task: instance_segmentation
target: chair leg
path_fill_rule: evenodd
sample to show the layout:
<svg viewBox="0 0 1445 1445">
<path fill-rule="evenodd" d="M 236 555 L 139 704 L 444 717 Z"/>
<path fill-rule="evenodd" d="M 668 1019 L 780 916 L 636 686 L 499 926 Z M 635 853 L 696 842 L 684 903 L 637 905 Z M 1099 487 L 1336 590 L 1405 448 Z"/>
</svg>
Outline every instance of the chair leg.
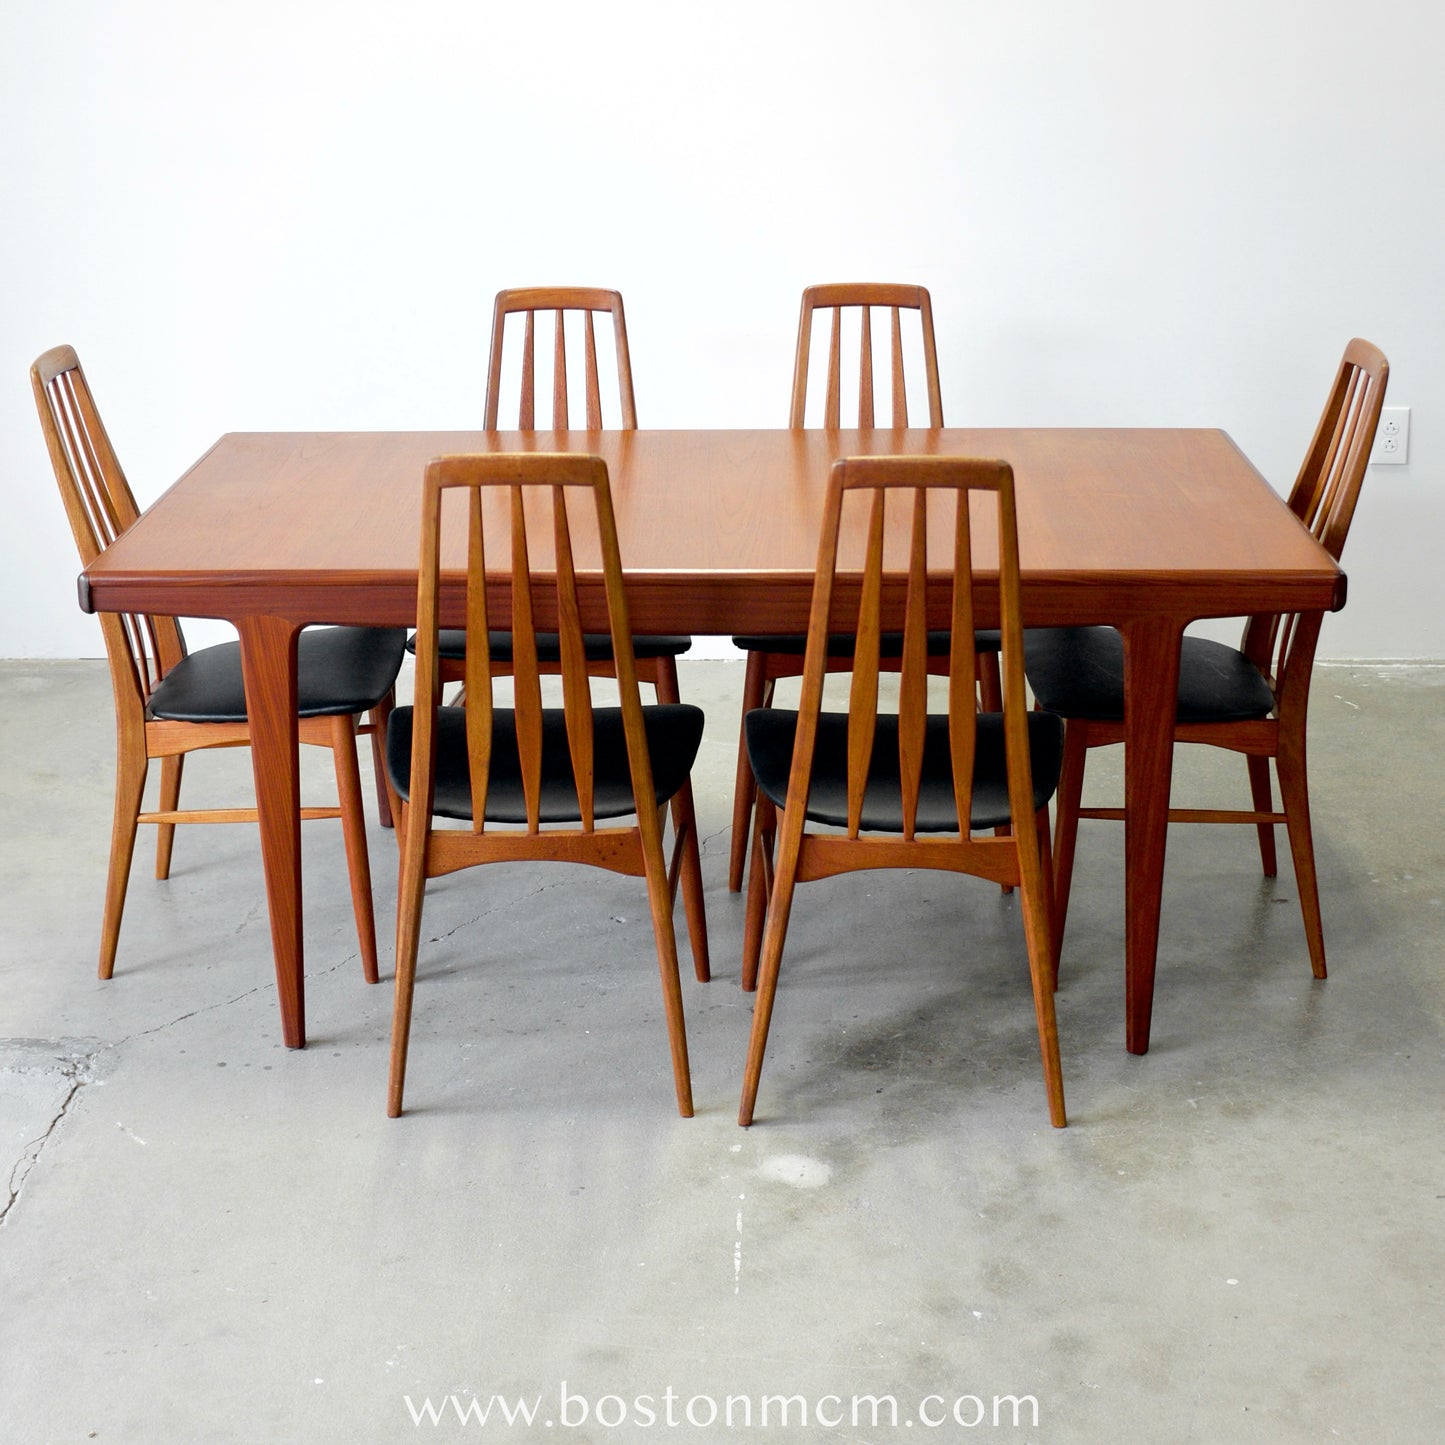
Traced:
<svg viewBox="0 0 1445 1445">
<path fill-rule="evenodd" d="M 371 712 L 371 747 L 377 794 L 379 821 L 383 828 L 393 828 L 395 800 L 385 760 L 385 742 L 388 720 L 394 705 L 394 690 L 389 692 Z"/>
<path fill-rule="evenodd" d="M 117 946 L 147 772 L 148 761 L 143 752 L 122 747 L 118 749 L 116 785 L 113 809 L 113 824 L 101 934 L 98 977 L 105 980 L 112 977 Z"/>
<path fill-rule="evenodd" d="M 374 984 L 379 979 L 373 902 L 364 812 L 356 747 L 356 717 L 342 714 L 331 719 L 332 743 L 349 879 L 365 981 Z"/>
<path fill-rule="evenodd" d="M 1274 812 L 1268 759 L 1262 756 L 1246 755 L 1253 809 L 1258 812 Z M 1263 875 L 1267 877 L 1277 877 L 1277 860 L 1274 824 L 1260 823 L 1257 828 Z"/>
<path fill-rule="evenodd" d="M 672 800 L 672 815 L 677 842 L 681 849 L 681 884 L 690 945 L 697 981 L 710 981 L 710 963 L 699 840 L 690 776 Z M 653 683 L 659 703 L 678 703 L 680 699 L 675 659 L 662 657 L 658 662 Z"/>
<path fill-rule="evenodd" d="M 184 754 L 174 754 L 163 758 L 157 811 L 166 812 L 178 811 L 184 759 Z M 155 876 L 157 880 L 165 880 L 169 877 L 176 825 L 171 823 L 158 824 Z"/>
<path fill-rule="evenodd" d="M 1055 987 L 1058 979 L 1062 940 L 1069 902 L 1084 774 L 1088 747 L 1088 727 L 1078 719 L 1066 722 L 1061 770 L 1055 797 L 1055 830 L 1053 844 L 1053 875 L 1052 900 L 1053 914 L 1051 964 Z"/>
<path fill-rule="evenodd" d="M 426 817 L 415 818 L 415 838 L 409 821 L 410 805 L 402 804 L 396 818 L 401 844 L 401 872 L 398 898 L 393 1020 L 389 1072 L 387 1114 L 394 1118 L 401 1114 L 425 881 Z"/>
<path fill-rule="evenodd" d="M 1053 933 L 1059 922 L 1055 901 L 1051 834 L 1048 809 L 1046 805 L 1035 813 L 1035 829 L 1042 879 L 1043 894 L 1049 922 L 1049 958 L 1052 990 L 1057 991 L 1058 983 L 1057 952 L 1053 944 Z"/>
<path fill-rule="evenodd" d="M 1022 908 L 1030 974 L 1051 1123 L 1058 1129 L 1067 1126 L 1054 999 L 1055 980 L 1052 976 L 1051 922 L 1047 883 L 1043 873 L 1040 856 L 1021 832 L 1019 853 L 1020 857 Z"/>
<path fill-rule="evenodd" d="M 1327 972 L 1318 886 L 1313 847 L 1303 736 L 1291 746 L 1282 735 L 1277 762 L 1282 799 L 1306 938 L 1314 977 L 1325 980 Z"/>
<path fill-rule="evenodd" d="M 741 981 L 742 990 L 750 992 L 755 990 L 769 898 L 772 886 L 776 827 L 776 810 L 770 799 L 758 793 L 753 832 L 753 853 L 747 891 Z"/>
<path fill-rule="evenodd" d="M 981 710 L 988 713 L 1001 713 L 1003 709 L 1001 679 L 998 653 L 993 652 L 976 654 L 976 673 L 979 687 Z"/>
<path fill-rule="evenodd" d="M 800 815 L 795 821 L 785 816 L 782 842 L 768 906 L 751 1032 L 738 1120 L 740 1126 L 747 1127 L 752 1123 L 784 944 L 796 880 L 801 843 L 803 821 Z"/>
<path fill-rule="evenodd" d="M 766 705 L 767 679 L 767 653 L 748 652 L 742 701 L 730 847 L 728 888 L 730 892 L 740 892 L 748 847 L 749 824 L 756 794 L 755 781 L 746 748 L 746 716 L 749 711 Z"/>
<path fill-rule="evenodd" d="M 975 674 L 978 688 L 980 712 L 1000 714 L 1003 710 L 1002 689 L 999 654 L 991 651 L 975 653 Z M 1009 836 L 1010 828 L 1005 825 L 994 828 L 995 836 Z M 1001 892 L 1007 895 L 1014 891 L 1012 884 L 1000 884 Z"/>
<path fill-rule="evenodd" d="M 691 1118 L 694 1112 L 675 934 L 672 913 L 672 898 L 662 846 L 660 818 L 649 810 L 643 810 L 638 817 L 650 911 L 652 918 L 672 1061 L 678 1111 L 683 1118 Z"/>
</svg>

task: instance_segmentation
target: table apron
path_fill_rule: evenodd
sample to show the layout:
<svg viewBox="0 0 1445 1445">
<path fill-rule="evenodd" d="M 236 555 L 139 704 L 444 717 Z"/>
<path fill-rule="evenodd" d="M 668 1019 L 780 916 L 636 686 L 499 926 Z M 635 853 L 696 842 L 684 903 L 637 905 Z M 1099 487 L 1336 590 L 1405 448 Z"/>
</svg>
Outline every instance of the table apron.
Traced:
<svg viewBox="0 0 1445 1445">
<path fill-rule="evenodd" d="M 223 579 L 174 576 L 88 578 L 82 573 L 79 589 L 82 609 L 88 612 L 138 612 L 233 621 L 246 616 L 283 617 L 306 623 L 415 625 L 416 584 L 412 577 Z M 1140 617 L 1168 617 L 1183 621 L 1281 611 L 1337 611 L 1345 605 L 1346 577 L 1341 574 L 1283 579 L 1267 575 L 1180 579 L 1169 577 L 1022 579 L 1022 609 L 1026 626 L 1117 624 Z M 812 575 L 784 579 L 628 574 L 627 593 L 633 632 L 715 634 L 807 631 L 812 593 Z M 586 630 L 608 630 L 602 582 L 579 577 L 579 605 Z M 976 625 L 997 626 L 997 593 L 986 576 L 975 585 Z M 511 618 L 509 581 L 500 578 L 488 586 L 488 609 L 496 626 L 505 627 Z M 441 624 L 459 627 L 464 619 L 461 582 L 443 580 Z M 535 588 L 534 606 L 539 627 L 556 628 L 555 599 L 548 585 Z M 856 610 L 857 584 L 840 577 L 836 587 L 834 619 Z M 940 584 L 929 606 L 928 625 L 941 629 L 949 624 L 948 590 Z M 883 626 L 902 627 L 901 593 L 890 601 L 885 587 Z"/>
</svg>

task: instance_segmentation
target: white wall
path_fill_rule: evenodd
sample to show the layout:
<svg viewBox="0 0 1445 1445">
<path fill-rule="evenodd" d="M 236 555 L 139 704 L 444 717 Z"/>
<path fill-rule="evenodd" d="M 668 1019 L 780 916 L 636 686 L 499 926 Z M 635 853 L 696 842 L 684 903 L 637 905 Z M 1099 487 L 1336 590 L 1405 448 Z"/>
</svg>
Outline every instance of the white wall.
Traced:
<svg viewBox="0 0 1445 1445">
<path fill-rule="evenodd" d="M 1351 604 L 1325 628 L 1330 657 L 1445 657 L 1442 269 L 1445 11 L 1431 0 L 1224 0 L 1178 7 L 1147 0 L 744 0 L 708 7 L 648 0 L 491 4 L 455 0 L 258 0 L 226 6 L 183 0 L 5 0 L 0 9 L 0 480 L 7 519 L 0 565 L 0 656 L 96 655 L 99 628 L 75 609 L 74 562 L 24 375 L 35 354 L 64 340 L 79 349 L 139 498 L 149 501 L 225 429 L 459 426 L 480 417 L 491 296 L 501 286 L 575 281 L 624 291 L 643 425 L 783 424 L 798 296 L 808 282 L 845 279 L 917 280 L 933 290 L 947 418 L 955 423 L 1224 425 L 1281 491 L 1292 479 L 1344 341 L 1358 333 L 1382 345 L 1393 362 L 1391 401 L 1413 407 L 1411 465 L 1372 470 L 1347 556 Z M 1399 68 L 1375 73 L 1385 34 Z"/>
</svg>

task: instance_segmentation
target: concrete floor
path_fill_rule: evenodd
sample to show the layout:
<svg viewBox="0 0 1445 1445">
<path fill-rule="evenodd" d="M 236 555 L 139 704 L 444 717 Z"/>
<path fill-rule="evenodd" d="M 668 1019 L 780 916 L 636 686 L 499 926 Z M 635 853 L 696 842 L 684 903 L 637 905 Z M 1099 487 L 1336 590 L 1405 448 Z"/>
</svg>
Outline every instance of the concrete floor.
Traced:
<svg viewBox="0 0 1445 1445">
<path fill-rule="evenodd" d="M 710 712 L 698 778 L 715 978 L 685 985 L 698 1117 L 676 1117 L 645 904 L 639 883 L 560 867 L 496 868 L 439 881 L 429 889 L 405 1118 L 383 1116 L 391 989 L 362 983 L 335 824 L 306 827 L 308 1050 L 282 1048 L 254 829 L 191 829 L 179 837 L 172 880 L 155 883 L 143 833 L 113 982 L 93 977 L 110 808 L 111 728 L 107 678 L 99 663 L 0 665 L 5 750 L 0 813 L 0 1200 L 0 1442 L 355 1442 L 428 1438 L 789 1440 L 1011 1439 L 1044 1442 L 1432 1442 L 1442 1439 L 1442 1172 L 1445 670 L 1320 669 L 1313 711 L 1313 781 L 1331 980 L 1312 982 L 1290 875 L 1263 881 L 1249 833 L 1179 828 L 1171 835 L 1152 1052 L 1127 1056 L 1122 1023 L 1122 831 L 1106 823 L 1085 827 L 1058 1004 L 1071 1127 L 1048 1127 L 1015 903 L 984 883 L 925 874 L 859 874 L 800 892 L 754 1129 L 734 1123 L 751 1003 L 736 987 L 742 906 L 724 887 L 739 665 L 686 664 L 683 691 Z M 1195 751 L 1178 765 L 1178 794 L 1243 794 L 1243 768 Z M 194 762 L 191 800 L 246 790 L 247 754 Z M 392 835 L 372 829 L 381 928 L 395 907 Z M 1104 755 L 1090 771 L 1103 792 L 1118 763 Z"/>
</svg>

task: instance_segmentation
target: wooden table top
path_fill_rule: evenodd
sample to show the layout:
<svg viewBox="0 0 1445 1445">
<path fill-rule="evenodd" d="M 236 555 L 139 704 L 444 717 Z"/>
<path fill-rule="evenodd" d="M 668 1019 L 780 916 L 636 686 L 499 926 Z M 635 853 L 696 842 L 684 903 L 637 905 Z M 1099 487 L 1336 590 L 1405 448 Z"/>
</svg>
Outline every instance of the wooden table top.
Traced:
<svg viewBox="0 0 1445 1445">
<path fill-rule="evenodd" d="M 1344 604 L 1345 578 L 1228 437 L 1210 429 L 952 429 L 495 432 L 234 433 L 223 436 L 81 579 L 82 602 L 90 610 L 131 610 L 228 618 L 265 613 L 319 622 L 410 622 L 414 619 L 421 478 L 428 459 L 453 452 L 587 450 L 608 463 L 634 629 L 702 633 L 805 629 L 826 477 L 835 457 L 856 454 L 964 454 L 1008 459 L 1016 478 L 1025 613 L 1035 623 L 1110 621 L 1147 612 L 1193 618 L 1278 610 L 1334 610 Z M 986 528 L 975 541 L 976 565 L 987 571 L 991 544 Z"/>
</svg>

